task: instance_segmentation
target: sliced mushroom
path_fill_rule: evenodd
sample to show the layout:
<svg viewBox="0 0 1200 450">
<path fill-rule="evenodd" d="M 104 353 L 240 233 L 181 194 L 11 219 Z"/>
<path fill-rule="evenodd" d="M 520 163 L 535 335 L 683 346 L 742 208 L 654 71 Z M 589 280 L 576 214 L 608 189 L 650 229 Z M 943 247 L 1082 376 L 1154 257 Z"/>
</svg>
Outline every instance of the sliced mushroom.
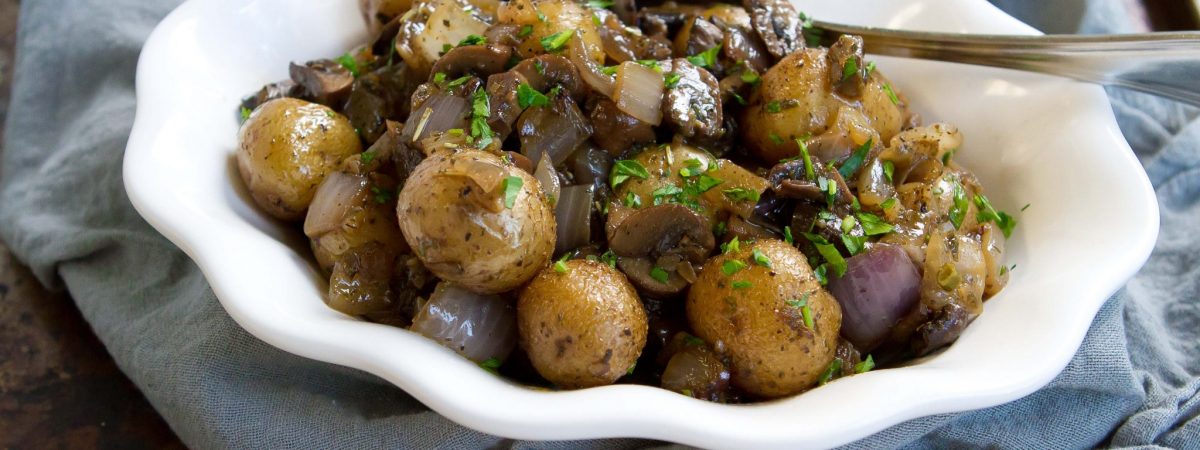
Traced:
<svg viewBox="0 0 1200 450">
<path fill-rule="evenodd" d="M 484 35 L 489 43 L 513 47 L 518 46 L 521 42 L 520 34 L 521 26 L 516 24 L 506 23 L 497 23 L 488 28 Z"/>
<path fill-rule="evenodd" d="M 292 80 L 285 80 L 279 82 L 268 84 L 252 95 L 243 99 L 240 107 L 250 110 L 255 110 L 258 106 L 271 100 L 287 97 L 298 98 L 303 96 L 303 89 Z"/>
<path fill-rule="evenodd" d="M 722 44 L 724 37 L 724 31 L 710 22 L 700 17 L 690 17 L 683 25 L 674 40 L 674 50 L 676 56 L 681 57 L 696 55 Z"/>
<path fill-rule="evenodd" d="M 589 115 L 593 129 L 593 141 L 601 148 L 605 150 L 615 157 L 619 157 L 635 145 L 653 142 L 656 138 L 654 129 L 651 125 L 621 111 L 612 100 L 605 99 L 594 99 Z"/>
<path fill-rule="evenodd" d="M 796 9 L 786 0 L 743 0 L 743 5 L 750 14 L 752 26 L 766 45 L 767 51 L 777 60 L 805 47 L 805 40 L 803 34 L 803 23 Z"/>
<path fill-rule="evenodd" d="M 662 41 L 645 36 L 639 30 L 626 27 L 616 15 L 600 13 L 604 16 L 602 26 L 598 27 L 603 49 L 609 58 L 617 62 L 636 60 L 662 60 L 671 57 L 671 48 Z"/>
<path fill-rule="evenodd" d="M 687 207 L 676 204 L 663 204 L 637 210 L 627 215 L 617 224 L 609 226 L 608 240 L 610 249 L 619 257 L 618 264 L 636 286 L 650 295 L 667 296 L 679 293 L 689 284 L 689 274 L 693 280 L 696 272 L 715 246 L 715 238 L 702 217 Z M 655 275 L 659 268 L 668 275 L 664 284 L 661 274 Z"/>
<path fill-rule="evenodd" d="M 666 90 L 663 106 L 664 118 L 678 134 L 687 138 L 696 137 L 706 140 L 718 139 L 724 132 L 723 124 L 724 120 L 721 99 L 721 91 L 717 80 L 709 71 L 699 68 L 683 58 L 672 60 L 670 73 L 679 77 L 675 85 Z"/>
<path fill-rule="evenodd" d="M 829 77 L 830 83 L 838 94 L 848 98 L 859 98 L 865 82 L 864 74 L 865 68 L 863 54 L 863 42 L 861 36 L 847 35 L 841 35 L 835 43 L 830 48 L 827 54 L 829 61 Z"/>
<path fill-rule="evenodd" d="M 351 87 L 354 81 L 354 75 L 347 69 L 335 61 L 324 59 L 309 62 L 304 65 L 291 64 L 289 70 L 290 78 L 304 88 L 307 95 L 319 103 L 337 108 L 350 92 Z"/>
<path fill-rule="evenodd" d="M 517 123 L 517 131 L 521 144 L 521 152 L 533 161 L 540 161 L 543 154 L 548 154 L 554 166 L 561 164 L 574 152 L 577 147 L 591 136 L 592 130 L 586 118 L 572 100 L 564 96 L 556 96 L 550 100 L 551 105 L 532 107 L 522 113 Z"/>
<path fill-rule="evenodd" d="M 512 48 L 508 46 L 494 45 L 470 45 L 453 48 L 435 62 L 431 70 L 431 74 L 443 73 L 446 79 L 454 79 L 466 75 L 470 75 L 485 78 L 493 74 L 503 72 L 513 54 Z"/>
<path fill-rule="evenodd" d="M 923 356 L 949 344 L 955 341 L 968 325 L 975 319 L 976 315 L 971 313 L 964 308 L 955 303 L 950 303 L 934 314 L 930 321 L 919 326 L 911 342 L 913 353 L 918 356 Z"/>
<path fill-rule="evenodd" d="M 764 74 L 771 67 L 771 60 L 764 43 L 754 34 L 738 28 L 726 28 L 721 51 L 725 59 L 745 64 L 748 69 L 752 70 L 757 74 Z"/>
<path fill-rule="evenodd" d="M 823 178 L 836 184 L 834 199 L 835 208 L 840 205 L 848 208 L 854 197 L 848 186 L 840 174 L 814 157 L 812 158 L 813 178 L 808 178 L 806 165 L 802 159 L 796 159 L 779 163 L 772 168 L 767 178 L 776 197 L 803 200 L 820 204 L 827 204 L 827 190 L 822 188 L 819 180 Z"/>
<path fill-rule="evenodd" d="M 354 82 L 343 112 L 367 142 L 375 142 L 385 130 L 385 120 L 405 120 L 409 110 L 409 99 L 417 84 L 415 77 L 410 76 L 403 61 L 394 61 L 392 65 L 384 66 L 372 72 L 358 77 Z"/>
<path fill-rule="evenodd" d="M 546 92 L 558 86 L 573 99 L 578 102 L 583 100 L 586 93 L 586 87 L 573 63 L 565 57 L 551 54 L 544 54 L 521 61 L 510 70 L 519 74 L 524 77 L 532 88 L 541 92 Z"/>
<path fill-rule="evenodd" d="M 513 70 L 492 75 L 488 78 L 486 87 L 490 102 L 490 112 L 488 120 L 489 125 L 500 140 L 504 140 L 513 131 L 514 125 L 520 116 L 523 110 L 520 106 L 518 96 L 518 86 L 527 82 L 523 76 Z"/>
<path fill-rule="evenodd" d="M 393 121 L 387 121 L 385 131 L 382 135 L 367 151 L 376 156 L 372 160 L 383 161 L 391 161 L 395 169 L 395 175 L 398 186 L 403 186 L 412 171 L 420 162 L 424 160 L 425 156 L 416 146 L 406 145 L 402 142 L 401 135 L 402 125 Z"/>
</svg>

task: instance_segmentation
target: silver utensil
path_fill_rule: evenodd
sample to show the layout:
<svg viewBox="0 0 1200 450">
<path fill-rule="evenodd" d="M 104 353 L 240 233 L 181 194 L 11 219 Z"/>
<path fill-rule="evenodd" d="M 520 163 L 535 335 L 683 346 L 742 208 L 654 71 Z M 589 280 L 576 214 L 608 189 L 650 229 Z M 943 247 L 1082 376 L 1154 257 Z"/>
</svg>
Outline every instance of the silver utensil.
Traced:
<svg viewBox="0 0 1200 450">
<path fill-rule="evenodd" d="M 854 26 L 814 21 L 810 34 L 816 34 L 826 46 L 842 34 L 860 35 L 863 39 L 866 53 L 1017 69 L 1066 77 L 1082 81 L 1127 88 L 1160 96 L 1200 107 L 1200 32 L 1168 32 L 1120 35 L 1044 35 L 1040 36 L 959 34 L 909 31 Z"/>
</svg>

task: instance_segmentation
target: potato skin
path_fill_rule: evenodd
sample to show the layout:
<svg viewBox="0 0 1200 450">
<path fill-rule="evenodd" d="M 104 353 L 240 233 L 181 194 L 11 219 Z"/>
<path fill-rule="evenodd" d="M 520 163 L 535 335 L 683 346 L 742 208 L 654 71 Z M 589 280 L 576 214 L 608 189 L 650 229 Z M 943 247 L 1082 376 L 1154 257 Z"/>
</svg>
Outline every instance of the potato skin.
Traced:
<svg viewBox="0 0 1200 450">
<path fill-rule="evenodd" d="M 519 287 L 547 266 L 555 245 L 555 216 L 537 180 L 531 175 L 493 154 L 476 150 L 454 152 L 439 152 L 427 158 L 415 168 L 400 193 L 397 203 L 399 225 L 408 243 L 428 269 L 440 278 L 457 283 L 472 291 L 487 294 L 500 293 Z M 511 176 L 521 177 L 522 185 L 511 208 L 506 208 L 501 180 Z M 486 173 L 495 175 L 493 186 L 479 186 L 477 181 Z"/>
<path fill-rule="evenodd" d="M 888 82 L 878 70 L 872 71 L 863 88 L 861 98 L 847 99 L 836 94 L 827 74 L 830 69 L 826 49 L 810 48 L 787 55 L 763 75 L 760 88 L 756 89 L 741 117 L 742 136 L 754 155 L 764 162 L 772 164 L 782 159 L 798 156 L 799 149 L 794 140 L 805 136 L 816 137 L 830 130 L 841 107 L 848 106 L 860 112 L 880 137 L 880 142 L 888 143 L 904 124 L 906 113 L 902 105 L 893 104 L 884 88 Z M 767 106 L 776 101 L 781 109 L 772 113 Z"/>
<path fill-rule="evenodd" d="M 328 174 L 338 169 L 343 158 L 362 152 L 360 139 L 348 119 L 325 106 L 290 98 L 279 98 L 260 105 L 242 126 L 239 133 L 239 147 L 236 153 L 239 171 L 255 202 L 267 213 L 277 218 L 290 221 L 303 218 L 317 188 Z"/>
<path fill-rule="evenodd" d="M 685 180 L 680 171 L 689 167 L 689 161 L 696 160 L 701 163 L 701 170 L 707 167 L 712 169 L 705 174 L 720 180 L 720 184 L 699 195 L 697 199 L 701 207 L 699 212 L 711 227 L 715 222 L 726 220 L 731 215 L 749 216 L 756 202 L 746 201 L 735 202 L 723 193 L 727 189 L 741 188 L 761 193 L 768 188 L 768 181 L 728 160 L 715 158 L 704 150 L 688 145 L 673 145 L 648 149 L 631 157 L 646 168 L 650 176 L 646 179 L 631 178 L 616 188 L 615 199 L 623 202 L 629 193 L 637 195 L 643 207 L 652 206 L 654 199 L 653 192 L 669 185 L 683 188 Z M 672 152 L 670 157 L 666 156 L 668 151 Z"/>
<path fill-rule="evenodd" d="M 773 398 L 796 394 L 813 386 L 834 358 L 840 333 L 841 313 L 839 304 L 816 280 L 803 254 L 793 247 L 779 240 L 763 240 L 752 244 L 742 243 L 740 251 L 714 257 L 707 263 L 688 293 L 687 314 L 690 325 L 698 336 L 710 343 L 722 342 L 732 360 L 732 383 L 746 391 L 762 397 Z M 800 309 L 788 305 L 788 301 L 802 299 L 806 297 L 814 324 L 812 330 L 806 326 Z M 747 263 L 746 267 L 728 277 L 722 271 L 722 266 L 732 259 Z M 756 248 L 770 259 L 771 268 L 755 264 L 751 256 Z M 733 281 L 751 282 L 750 287 L 739 289 L 733 287 Z"/>
<path fill-rule="evenodd" d="M 633 366 L 646 344 L 648 325 L 647 315 L 633 287 L 620 272 L 601 262 L 585 260 L 566 261 L 567 273 L 558 273 L 552 268 L 545 269 L 520 292 L 517 309 L 520 343 L 541 376 L 563 388 L 572 389 L 612 384 Z"/>
</svg>

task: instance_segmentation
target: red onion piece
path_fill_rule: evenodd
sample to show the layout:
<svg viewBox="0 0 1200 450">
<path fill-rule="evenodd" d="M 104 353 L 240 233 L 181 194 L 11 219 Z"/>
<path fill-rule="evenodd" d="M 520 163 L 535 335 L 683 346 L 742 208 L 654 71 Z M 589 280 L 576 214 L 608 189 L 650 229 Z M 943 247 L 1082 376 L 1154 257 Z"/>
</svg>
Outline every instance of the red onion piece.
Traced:
<svg viewBox="0 0 1200 450">
<path fill-rule="evenodd" d="M 891 328 L 916 305 L 919 299 L 921 275 L 905 251 L 895 245 L 877 244 L 866 252 L 847 259 L 847 271 L 843 277 L 830 279 L 828 290 L 841 303 L 843 314 L 841 334 L 863 353 L 868 352 L 878 346 L 889 333 Z"/>
<path fill-rule="evenodd" d="M 547 153 L 542 153 L 540 160 L 534 172 L 534 176 L 539 182 L 544 192 L 550 200 L 552 206 L 560 196 L 561 188 L 561 184 L 557 172 L 550 162 L 550 158 Z"/>
<path fill-rule="evenodd" d="M 340 227 L 349 210 L 355 203 L 355 197 L 366 188 L 367 181 L 364 177 L 343 172 L 335 172 L 328 175 L 316 191 L 313 200 L 310 204 L 303 227 L 305 235 L 311 238 L 316 238 Z"/>
<path fill-rule="evenodd" d="M 447 131 L 451 129 L 468 129 L 467 117 L 471 106 L 466 99 L 443 92 L 433 94 L 418 107 L 413 110 L 401 133 L 401 142 L 406 145 L 415 145 L 425 138 L 435 133 Z"/>
<path fill-rule="evenodd" d="M 423 335 L 451 349 L 476 362 L 481 362 L 494 358 L 503 362 L 515 346 L 517 335 L 515 312 L 511 304 L 499 295 L 485 295 L 474 293 L 448 282 L 442 281 L 413 319 L 411 330 Z"/>
<path fill-rule="evenodd" d="M 518 119 L 517 130 L 521 145 L 521 153 L 535 161 L 539 161 L 543 152 L 549 155 L 554 166 L 561 164 L 574 152 L 577 147 L 591 136 L 592 131 L 589 121 L 571 99 L 564 97 L 553 99 L 554 103 L 551 107 L 533 107 L 526 110 Z"/>
<path fill-rule="evenodd" d="M 587 245 L 590 239 L 591 231 L 591 210 L 593 199 L 593 185 L 577 185 L 562 188 L 560 197 L 557 204 L 555 213 L 557 236 L 555 254 L 560 254 Z"/>
</svg>

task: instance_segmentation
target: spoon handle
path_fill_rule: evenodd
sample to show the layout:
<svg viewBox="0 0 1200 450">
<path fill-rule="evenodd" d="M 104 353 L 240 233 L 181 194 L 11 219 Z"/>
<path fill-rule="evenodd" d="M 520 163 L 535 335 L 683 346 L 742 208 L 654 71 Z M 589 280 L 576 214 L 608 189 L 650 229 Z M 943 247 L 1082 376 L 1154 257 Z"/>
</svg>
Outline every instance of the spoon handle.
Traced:
<svg viewBox="0 0 1200 450">
<path fill-rule="evenodd" d="M 1170 32 L 1118 35 L 980 35 L 907 31 L 845 25 L 817 21 L 814 25 L 826 45 L 843 33 L 862 36 L 866 53 L 1007 68 L 1050 74 L 1110 86 L 1119 86 L 1175 100 L 1200 107 L 1200 32 Z"/>
</svg>

